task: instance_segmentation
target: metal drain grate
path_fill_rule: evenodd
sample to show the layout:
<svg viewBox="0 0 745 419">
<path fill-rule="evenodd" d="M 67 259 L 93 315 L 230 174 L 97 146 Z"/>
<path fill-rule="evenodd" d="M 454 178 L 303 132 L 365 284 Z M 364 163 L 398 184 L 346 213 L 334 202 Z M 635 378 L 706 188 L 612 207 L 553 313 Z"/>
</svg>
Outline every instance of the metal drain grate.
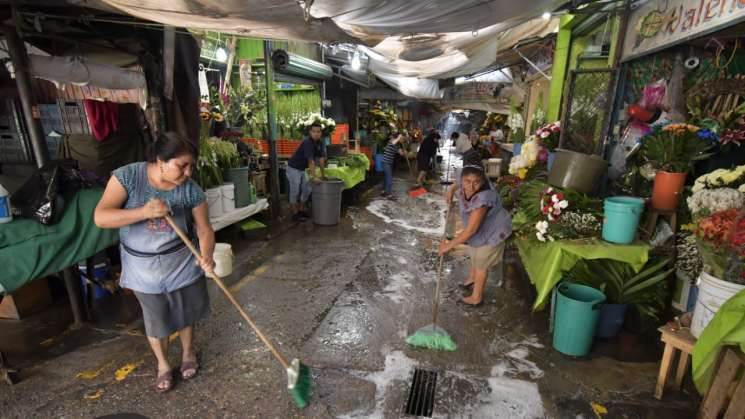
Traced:
<svg viewBox="0 0 745 419">
<path fill-rule="evenodd" d="M 437 377 L 437 372 L 419 369 L 415 369 L 412 383 L 404 413 L 408 415 L 431 417 L 433 412 L 434 399 Z"/>
</svg>

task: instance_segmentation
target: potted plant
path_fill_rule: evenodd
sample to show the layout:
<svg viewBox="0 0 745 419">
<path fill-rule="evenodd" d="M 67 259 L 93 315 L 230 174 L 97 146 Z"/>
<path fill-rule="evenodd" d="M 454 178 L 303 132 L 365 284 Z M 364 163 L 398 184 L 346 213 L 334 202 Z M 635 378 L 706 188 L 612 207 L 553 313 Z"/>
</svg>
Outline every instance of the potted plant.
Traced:
<svg viewBox="0 0 745 419">
<path fill-rule="evenodd" d="M 745 236 L 745 165 L 730 170 L 719 169 L 698 178 L 693 185 L 693 194 L 687 201 L 693 220 L 692 224 L 685 226 L 695 234 L 698 253 L 703 261 L 703 268 L 698 279 L 699 295 L 695 306 L 691 332 L 697 337 L 703 330 L 721 305 L 735 294 L 745 288 L 745 272 L 743 268 Z"/>
<path fill-rule="evenodd" d="M 649 261 L 637 274 L 630 264 L 609 259 L 597 259 L 595 260 L 581 260 L 569 271 L 565 273 L 565 278 L 575 282 L 593 287 L 603 292 L 607 298 L 606 302 L 601 309 L 596 336 L 602 338 L 611 338 L 617 335 L 624 322 L 628 307 L 632 305 L 643 315 L 659 321 L 659 316 L 665 306 L 666 295 L 665 288 L 666 284 L 665 279 L 673 272 L 675 268 L 668 268 L 669 259 L 655 260 Z"/>
<path fill-rule="evenodd" d="M 223 182 L 223 178 L 222 171 L 219 166 L 215 149 L 215 142 L 220 140 L 214 139 L 203 138 L 200 138 L 199 154 L 194 175 L 194 179 L 201 187 L 205 192 L 207 199 L 210 217 L 214 218 L 223 214 L 222 198 L 222 193 L 220 187 Z"/>
<path fill-rule="evenodd" d="M 675 123 L 655 125 L 651 132 L 643 137 L 640 155 L 647 165 L 656 170 L 652 195 L 652 206 L 657 210 L 673 211 L 677 208 L 678 197 L 684 185 L 687 173 L 691 171 L 695 162 L 706 159 L 713 154 L 707 153 L 712 147 L 712 143 L 707 139 L 701 138 L 699 134 L 704 132 L 697 126 L 689 124 Z"/>
</svg>

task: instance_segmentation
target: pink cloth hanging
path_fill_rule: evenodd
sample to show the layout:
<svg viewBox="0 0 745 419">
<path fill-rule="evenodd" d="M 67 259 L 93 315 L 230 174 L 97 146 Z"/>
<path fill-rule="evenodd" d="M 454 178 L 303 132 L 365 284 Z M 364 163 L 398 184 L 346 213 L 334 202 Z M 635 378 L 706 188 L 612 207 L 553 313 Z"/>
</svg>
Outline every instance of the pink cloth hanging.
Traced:
<svg viewBox="0 0 745 419">
<path fill-rule="evenodd" d="M 118 131 L 118 103 L 104 101 L 106 102 L 88 99 L 84 101 L 84 107 L 91 132 L 96 140 L 100 142 L 106 139 L 112 133 Z"/>
</svg>

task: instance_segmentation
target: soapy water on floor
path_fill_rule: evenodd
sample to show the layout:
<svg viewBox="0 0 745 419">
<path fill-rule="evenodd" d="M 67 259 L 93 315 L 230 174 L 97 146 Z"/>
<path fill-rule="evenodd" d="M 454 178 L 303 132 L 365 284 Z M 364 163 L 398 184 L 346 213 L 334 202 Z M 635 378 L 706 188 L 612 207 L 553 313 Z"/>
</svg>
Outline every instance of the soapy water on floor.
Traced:
<svg viewBox="0 0 745 419">
<path fill-rule="evenodd" d="M 370 202 L 366 209 L 371 213 L 382 219 L 385 223 L 395 225 L 404 229 L 419 232 L 431 236 L 441 236 L 443 226 L 445 207 L 443 200 L 439 195 L 426 194 L 416 200 L 408 197 L 402 198 L 399 201 L 410 200 L 413 202 L 397 202 L 381 199 L 374 200 Z"/>
<path fill-rule="evenodd" d="M 519 418 L 529 419 L 545 417 L 542 400 L 536 383 L 495 374 L 497 370 L 493 367 L 491 377 L 479 377 L 453 371 L 440 371 L 433 418 L 475 418 L 496 419 Z M 371 373 L 355 372 L 357 376 L 376 385 L 375 406 L 371 409 L 362 409 L 340 417 L 349 419 L 356 418 L 365 418 L 380 419 L 389 416 L 391 412 L 386 412 L 386 402 L 390 396 L 405 401 L 408 394 L 412 373 L 419 365 L 418 361 L 408 357 L 401 351 L 384 348 L 385 364 L 383 370 Z M 475 401 L 465 403 L 461 400 L 447 400 L 453 397 L 458 397 L 456 387 L 464 387 L 478 390 L 477 394 L 468 394 Z"/>
<path fill-rule="evenodd" d="M 513 378 L 526 376 L 533 380 L 541 379 L 545 374 L 543 370 L 534 362 L 529 360 L 530 352 L 530 348 L 534 348 L 539 349 L 545 347 L 538 340 L 537 336 L 530 336 L 519 342 L 508 342 L 501 338 L 495 339 L 491 344 L 489 348 L 489 352 L 496 355 L 503 355 L 504 359 L 498 362 L 492 369 L 491 375 L 495 377 L 506 377 Z"/>
<path fill-rule="evenodd" d="M 381 294 L 392 300 L 394 303 L 398 304 L 402 303 L 408 299 L 408 291 L 412 286 L 412 281 L 414 277 L 411 273 L 403 271 L 405 272 L 396 273 L 390 276 L 388 282 L 380 294 Z"/>
</svg>

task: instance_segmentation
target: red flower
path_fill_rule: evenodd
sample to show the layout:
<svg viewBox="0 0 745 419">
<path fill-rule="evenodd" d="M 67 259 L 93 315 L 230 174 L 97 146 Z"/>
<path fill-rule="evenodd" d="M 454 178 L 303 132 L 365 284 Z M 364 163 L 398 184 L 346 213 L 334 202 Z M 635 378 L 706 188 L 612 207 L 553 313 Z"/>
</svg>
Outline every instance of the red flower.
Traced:
<svg viewBox="0 0 745 419">
<path fill-rule="evenodd" d="M 557 194 L 556 195 L 557 199 L 560 201 L 564 200 L 564 195 L 563 193 L 559 193 Z"/>
</svg>

